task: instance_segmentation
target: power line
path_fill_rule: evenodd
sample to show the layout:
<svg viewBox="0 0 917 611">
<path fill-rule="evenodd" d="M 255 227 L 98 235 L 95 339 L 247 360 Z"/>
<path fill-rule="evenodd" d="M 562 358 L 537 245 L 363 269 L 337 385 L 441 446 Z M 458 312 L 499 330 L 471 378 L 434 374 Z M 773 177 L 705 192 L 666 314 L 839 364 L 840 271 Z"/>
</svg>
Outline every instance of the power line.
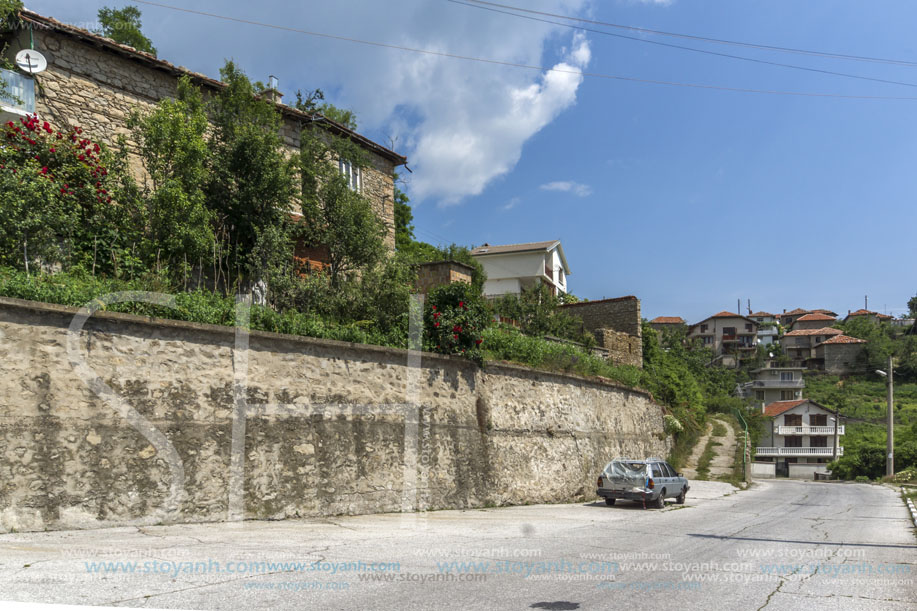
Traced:
<svg viewBox="0 0 917 611">
<path fill-rule="evenodd" d="M 732 45 L 771 51 L 809 55 L 828 58 L 899 65 L 917 67 L 917 62 L 913 61 L 853 55 L 753 43 L 678 33 L 599 21 L 533 10 L 481 0 L 467 0 L 476 4 L 498 7 L 517 11 L 603 26 L 629 30 L 643 33 L 681 38 L 718 44 Z"/>
<path fill-rule="evenodd" d="M 311 31 L 285 26 L 261 22 L 168 5 L 148 0 L 132 0 L 136 3 L 223 20 L 324 38 L 372 46 L 449 58 L 538 71 L 571 74 L 594 78 L 697 89 L 786 96 L 822 98 L 896 101 L 916 101 L 917 97 L 904 96 L 858 95 L 745 88 L 641 78 L 581 71 L 576 69 L 552 68 L 542 66 L 469 56 L 378 42 Z"/>
<path fill-rule="evenodd" d="M 472 0 L 465 1 L 459 0 L 445 0 L 451 3 L 534 21 L 546 23 L 583 31 L 649 44 L 721 57 L 786 68 L 869 81 L 913 87 L 917 87 L 917 84 L 913 83 L 877 78 L 778 62 L 759 59 L 712 51 L 620 34 L 597 29 L 540 18 L 483 6 L 484 3 L 476 3 Z"/>
</svg>

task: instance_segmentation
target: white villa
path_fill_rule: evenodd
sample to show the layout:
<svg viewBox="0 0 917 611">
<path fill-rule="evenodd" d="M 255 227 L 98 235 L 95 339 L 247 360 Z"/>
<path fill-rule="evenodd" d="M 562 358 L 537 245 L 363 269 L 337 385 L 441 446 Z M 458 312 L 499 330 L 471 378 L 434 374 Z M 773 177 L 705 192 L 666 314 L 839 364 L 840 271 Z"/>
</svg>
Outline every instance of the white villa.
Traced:
<svg viewBox="0 0 917 611">
<path fill-rule="evenodd" d="M 763 412 L 769 419 L 759 441 L 761 445 L 756 448 L 752 472 L 753 477 L 765 478 L 777 476 L 812 479 L 815 473 L 827 473 L 826 464 L 832 460 L 843 455 L 843 447 L 839 445 L 840 437 L 844 435 L 844 426 L 836 422 L 834 412 L 808 398 L 789 401 L 778 401 L 764 407 Z M 835 434 L 838 439 L 838 445 L 835 449 Z"/>
<path fill-rule="evenodd" d="M 570 272 L 560 241 L 552 241 L 505 245 L 492 245 L 486 244 L 471 251 L 472 256 L 482 265 L 487 276 L 483 294 L 488 297 L 509 294 L 519 294 L 524 289 L 541 284 L 546 284 L 554 295 L 566 294 L 567 290 L 566 279 Z"/>
</svg>

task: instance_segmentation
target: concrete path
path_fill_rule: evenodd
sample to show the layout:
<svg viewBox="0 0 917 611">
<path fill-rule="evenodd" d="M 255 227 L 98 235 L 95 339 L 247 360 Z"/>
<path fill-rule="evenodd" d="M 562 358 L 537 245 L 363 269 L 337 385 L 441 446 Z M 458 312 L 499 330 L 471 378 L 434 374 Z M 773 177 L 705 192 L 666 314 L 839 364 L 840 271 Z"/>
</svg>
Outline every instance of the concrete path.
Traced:
<svg viewBox="0 0 917 611">
<path fill-rule="evenodd" d="M 705 433 L 699 438 L 690 455 L 685 466 L 682 470 L 685 477 L 689 479 L 695 479 L 697 476 L 697 467 L 700 457 L 704 450 L 712 432 L 712 423 L 708 420 Z"/>
<path fill-rule="evenodd" d="M 763 482 L 742 493 L 724 482 L 693 481 L 685 507 L 669 503 L 664 510 L 642 509 L 639 504 L 621 502 L 611 508 L 597 502 L 460 511 L 440 511 L 415 516 L 394 514 L 342 517 L 332 519 L 119 528 L 105 530 L 7 534 L 0 536 L 0 600 L 163 609 L 238 611 L 335 610 L 608 610 L 726 610 L 805 611 L 838 610 L 911 611 L 917 607 L 917 545 L 907 509 L 896 491 L 879 485 L 784 481 Z M 18 609 L 0 601 L 0 609 Z"/>
<path fill-rule="evenodd" d="M 715 478 L 721 475 L 732 476 L 735 459 L 736 439 L 735 431 L 731 423 L 726 419 L 715 418 L 715 419 L 726 427 L 727 433 L 725 437 L 715 437 L 715 440 L 722 445 L 714 446 L 715 454 L 711 462 L 709 473 L 711 478 Z"/>
</svg>

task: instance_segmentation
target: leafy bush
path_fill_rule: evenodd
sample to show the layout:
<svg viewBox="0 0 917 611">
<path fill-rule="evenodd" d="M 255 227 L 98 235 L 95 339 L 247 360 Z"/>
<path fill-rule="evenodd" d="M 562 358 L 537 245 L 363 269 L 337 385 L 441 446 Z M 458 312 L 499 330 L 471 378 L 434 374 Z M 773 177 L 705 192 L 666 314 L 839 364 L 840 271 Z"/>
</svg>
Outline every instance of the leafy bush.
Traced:
<svg viewBox="0 0 917 611">
<path fill-rule="evenodd" d="M 558 307 L 564 303 L 563 298 L 552 294 L 546 285 L 540 284 L 523 290 L 520 295 L 508 294 L 496 300 L 493 305 L 495 312 L 507 318 L 517 321 L 523 333 L 540 337 L 545 336 L 554 336 L 581 343 L 589 347 L 595 345 L 596 341 L 593 335 L 584 331 L 582 320 L 567 313 Z"/>
<path fill-rule="evenodd" d="M 601 376 L 631 387 L 638 387 L 641 377 L 641 369 L 631 366 L 617 366 L 576 346 L 547 341 L 543 339 L 524 335 L 519 330 L 507 325 L 497 325 L 487 329 L 484 333 L 484 344 L 487 360 L 502 360 L 516 362 L 537 368 L 589 376 Z"/>
<path fill-rule="evenodd" d="M 664 430 L 666 434 L 672 435 L 680 433 L 684 431 L 684 428 L 677 418 L 670 414 L 666 414 L 664 417 Z"/>
<path fill-rule="evenodd" d="M 491 317 L 480 296 L 471 285 L 459 281 L 451 284 L 435 288 L 429 293 L 424 314 L 424 335 L 428 350 L 444 354 L 461 355 L 482 366 L 484 355 L 481 347 L 484 331 L 491 321 Z"/>
</svg>

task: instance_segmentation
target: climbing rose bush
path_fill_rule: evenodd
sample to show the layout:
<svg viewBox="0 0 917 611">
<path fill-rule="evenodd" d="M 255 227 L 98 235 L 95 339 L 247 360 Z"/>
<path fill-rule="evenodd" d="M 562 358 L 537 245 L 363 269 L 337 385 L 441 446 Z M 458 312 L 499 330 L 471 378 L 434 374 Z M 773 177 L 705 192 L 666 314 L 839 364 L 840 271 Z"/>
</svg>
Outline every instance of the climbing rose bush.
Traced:
<svg viewBox="0 0 917 611">
<path fill-rule="evenodd" d="M 66 131 L 55 130 L 50 123 L 30 114 L 16 122 L 10 121 L 0 126 L 0 192 L 2 196 L 0 213 L 0 250 L 7 263 L 21 267 L 25 261 L 39 259 L 50 263 L 72 254 L 71 250 L 78 235 L 108 245 L 112 242 L 111 223 L 117 212 L 113 204 L 113 197 L 120 183 L 109 172 L 113 157 L 101 145 L 84 136 L 81 127 L 73 127 Z"/>
<path fill-rule="evenodd" d="M 425 346 L 427 350 L 445 354 L 462 356 L 483 365 L 483 332 L 493 319 L 480 295 L 468 284 L 458 282 L 436 288 L 430 292 L 427 299 L 424 316 Z"/>
</svg>

